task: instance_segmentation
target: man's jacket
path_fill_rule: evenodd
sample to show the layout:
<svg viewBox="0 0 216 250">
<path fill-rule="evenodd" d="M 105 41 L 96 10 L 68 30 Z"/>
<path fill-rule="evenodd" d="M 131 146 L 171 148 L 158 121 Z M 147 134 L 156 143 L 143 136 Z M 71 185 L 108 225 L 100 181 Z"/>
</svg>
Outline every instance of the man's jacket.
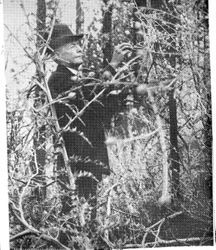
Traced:
<svg viewBox="0 0 216 250">
<path fill-rule="evenodd" d="M 105 143 L 105 129 L 108 129 L 110 124 L 111 119 L 114 113 L 118 111 L 120 100 L 124 98 L 121 94 L 117 96 L 109 95 L 109 90 L 106 90 L 102 96 L 88 106 L 79 118 L 76 118 L 70 126 L 71 131 L 67 131 L 63 132 L 63 137 L 68 155 L 72 159 L 71 163 L 72 171 L 84 170 L 99 174 L 109 174 L 109 166 L 107 149 Z M 59 124 L 61 128 L 65 127 L 68 123 L 76 114 L 78 112 L 102 90 L 102 87 L 85 87 L 85 84 L 79 91 L 77 89 L 75 98 L 60 102 L 55 103 L 55 107 Z M 67 97 L 70 92 L 70 89 L 79 85 L 79 82 L 74 80 L 74 76 L 69 69 L 63 66 L 59 65 L 56 70 L 51 76 L 48 83 L 52 96 L 54 100 L 64 97 Z"/>
</svg>

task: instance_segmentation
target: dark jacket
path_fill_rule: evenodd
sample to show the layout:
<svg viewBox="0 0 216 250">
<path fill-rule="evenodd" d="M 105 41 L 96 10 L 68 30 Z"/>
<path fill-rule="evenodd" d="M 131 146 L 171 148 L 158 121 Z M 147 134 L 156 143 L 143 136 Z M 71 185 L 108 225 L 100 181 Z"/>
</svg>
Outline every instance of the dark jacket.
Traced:
<svg viewBox="0 0 216 250">
<path fill-rule="evenodd" d="M 98 101 L 91 103 L 81 116 L 72 123 L 70 127 L 72 129 L 76 128 L 76 131 L 68 131 L 63 133 L 63 138 L 65 142 L 66 149 L 69 157 L 72 157 L 72 171 L 79 170 L 86 170 L 94 173 L 96 172 L 102 174 L 109 174 L 109 164 L 107 150 L 105 143 L 105 129 L 108 129 L 110 124 L 111 119 L 115 112 L 117 112 L 120 106 L 118 101 L 124 97 L 122 96 L 114 96 L 108 94 L 110 90 L 106 90 L 102 97 L 98 98 Z M 76 98 L 72 100 L 69 100 L 65 103 L 56 103 L 55 107 L 60 127 L 63 128 L 69 122 L 70 118 L 74 117 L 76 112 L 80 110 L 98 93 L 102 90 L 102 87 L 84 87 L 80 90 L 76 91 Z M 68 96 L 64 94 L 72 88 L 79 84 L 78 82 L 70 79 L 74 75 L 66 67 L 59 65 L 56 70 L 51 76 L 48 83 L 53 99 L 55 99 L 60 96 Z"/>
</svg>

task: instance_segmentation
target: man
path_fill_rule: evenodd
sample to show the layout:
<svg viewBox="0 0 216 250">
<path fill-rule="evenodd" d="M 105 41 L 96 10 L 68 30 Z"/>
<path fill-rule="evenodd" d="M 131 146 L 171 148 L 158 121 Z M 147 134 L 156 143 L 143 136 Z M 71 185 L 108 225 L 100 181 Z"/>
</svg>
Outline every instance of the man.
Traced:
<svg viewBox="0 0 216 250">
<path fill-rule="evenodd" d="M 100 182 L 103 174 L 107 175 L 110 173 L 107 149 L 105 143 L 105 137 L 104 130 L 108 128 L 112 116 L 118 111 L 119 101 L 124 99 L 124 94 L 121 93 L 117 95 L 111 88 L 104 90 L 104 86 L 87 86 L 88 82 L 85 85 L 79 77 L 79 73 L 78 69 L 83 62 L 83 53 L 79 43 L 83 35 L 74 35 L 66 24 L 58 24 L 54 26 L 49 47 L 49 52 L 58 65 L 57 69 L 51 76 L 48 83 L 53 99 L 63 98 L 65 101 L 57 101 L 55 105 L 56 112 L 59 124 L 63 131 L 62 135 L 63 137 L 67 153 L 71 163 L 71 172 L 76 173 L 83 171 L 92 173 Z M 88 199 L 96 194 L 96 189 L 97 183 L 92 177 L 83 177 L 76 180 L 78 196 Z M 123 59 L 124 55 L 128 53 L 130 49 L 130 45 L 126 44 L 122 44 L 115 49 L 111 61 L 105 70 L 108 75 L 115 74 L 115 69 Z M 65 165 L 61 156 L 58 160 L 58 169 L 63 169 Z M 65 206 L 63 209 L 66 214 L 71 208 Z M 67 181 L 66 178 L 61 177 L 61 181 Z M 84 111 L 77 116 L 82 109 Z M 84 85 L 80 88 L 81 83 Z M 73 89 L 78 86 L 77 90 Z M 99 94 L 98 98 L 94 97 Z"/>
</svg>

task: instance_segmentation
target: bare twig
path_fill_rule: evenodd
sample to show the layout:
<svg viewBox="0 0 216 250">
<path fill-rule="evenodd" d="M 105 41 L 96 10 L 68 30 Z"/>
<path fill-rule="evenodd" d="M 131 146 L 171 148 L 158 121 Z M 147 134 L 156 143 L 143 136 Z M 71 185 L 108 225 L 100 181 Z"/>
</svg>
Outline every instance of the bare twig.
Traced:
<svg viewBox="0 0 216 250">
<path fill-rule="evenodd" d="M 125 70 L 127 70 L 130 64 L 131 64 L 139 58 L 140 58 L 140 55 L 137 56 L 133 58 L 129 61 L 122 67 L 121 67 L 113 77 L 112 80 L 113 81 Z"/>
<path fill-rule="evenodd" d="M 140 216 L 126 212 L 115 208 L 112 208 L 112 210 L 122 214 L 129 215 L 127 216 L 133 217 L 140 218 Z"/>
<path fill-rule="evenodd" d="M 117 144 L 119 143 L 124 144 L 129 143 L 136 140 L 143 140 L 149 138 L 151 136 L 152 136 L 158 132 L 159 132 L 159 129 L 157 129 L 151 132 L 146 134 L 142 134 L 138 136 L 135 136 L 130 138 L 122 139 L 118 139 L 114 137 L 112 138 L 108 138 L 105 143 L 110 146 L 111 145 Z"/>
<path fill-rule="evenodd" d="M 111 248 L 109 249 L 114 249 L 114 244 L 106 238 L 100 235 L 101 239 Z"/>
<path fill-rule="evenodd" d="M 28 26 L 32 34 L 34 34 L 34 30 L 31 24 L 29 19 L 29 15 L 27 14 L 23 0 L 18 1 L 20 2 L 20 6 L 26 19 Z"/>
<path fill-rule="evenodd" d="M 166 240 L 158 239 L 158 244 L 162 244 L 171 245 L 177 243 L 187 243 L 195 241 L 201 241 L 202 239 L 198 237 L 194 237 L 190 238 L 179 239 L 171 240 Z M 147 244 L 146 242 L 144 249 L 142 244 L 127 244 L 123 247 L 126 247 L 121 249 L 124 250 L 125 250 L 129 248 L 140 248 L 138 249 L 142 250 L 146 249 L 146 247 L 154 246 L 155 244 L 155 242 L 148 242 Z M 113 250 L 118 250 L 115 248 L 113 248 Z M 211 240 L 212 240 L 212 238 L 208 238 Z"/>
<path fill-rule="evenodd" d="M 161 240 L 159 237 L 160 232 L 161 228 L 165 221 L 165 218 L 163 218 L 160 223 L 157 230 L 157 234 L 155 236 L 155 245 L 154 243 L 153 247 L 156 247 L 159 241 L 160 240 Z"/>
<path fill-rule="evenodd" d="M 113 189 L 110 189 L 108 194 L 107 201 L 107 206 L 106 217 L 105 226 L 106 228 L 109 223 L 109 217 L 111 214 L 111 207 L 112 193 Z M 109 230 L 107 229 L 105 230 L 104 231 L 104 236 L 108 241 L 109 239 Z"/>
<path fill-rule="evenodd" d="M 35 235 L 39 237 L 41 239 L 45 240 L 54 244 L 62 249 L 66 250 L 70 250 L 71 249 L 61 243 L 55 238 L 54 238 L 51 236 L 46 235 L 38 231 L 39 230 L 33 231 L 28 229 L 10 238 L 10 241 L 13 241 L 26 235 Z"/>
<path fill-rule="evenodd" d="M 154 228 L 159 225 L 159 226 L 165 222 L 165 220 L 174 218 L 175 217 L 183 213 L 183 211 L 180 211 L 175 213 L 171 215 L 170 214 L 167 218 L 163 218 L 157 222 L 147 228 L 145 228 L 145 232 L 146 232 L 143 238 L 142 242 L 142 246 L 146 245 L 145 244 L 146 239 L 149 232 L 150 232 L 154 235 L 155 235 L 153 231 L 151 230 Z M 158 235 L 159 235 L 158 233 L 157 237 L 158 239 Z"/>
<path fill-rule="evenodd" d="M 23 203 L 22 205 L 24 197 L 26 194 L 28 187 L 29 189 L 30 184 L 33 179 L 33 178 L 37 176 L 39 172 L 39 168 L 37 163 L 36 154 L 35 152 L 34 154 L 34 161 L 36 169 L 36 173 L 32 175 L 29 179 L 27 183 L 23 189 L 20 195 L 19 202 L 19 206 L 18 206 L 20 214 L 20 218 L 25 226 L 31 230 L 31 231 L 35 232 L 36 229 L 29 224 L 26 220 L 24 214 L 23 207 Z"/>
<path fill-rule="evenodd" d="M 46 235 L 35 228 L 29 224 L 28 223 L 25 219 L 25 218 L 21 216 L 21 218 L 13 209 L 13 213 L 16 217 L 27 229 L 15 235 L 10 238 L 10 241 L 13 241 L 26 235 L 35 235 L 39 237 L 39 238 L 50 242 L 56 245 L 62 249 L 66 250 L 70 250 L 71 249 L 61 243 L 55 238 L 54 238 L 51 236 Z M 17 208 L 16 207 L 13 202 L 10 202 L 14 209 L 22 215 L 22 209 L 21 212 L 19 207 L 19 209 Z"/>
<path fill-rule="evenodd" d="M 30 59 L 35 63 L 34 57 L 32 56 L 22 44 L 19 40 L 13 33 L 7 25 L 5 23 L 5 26 L 9 32 L 12 36 L 17 42 L 26 54 L 28 57 Z"/>
<path fill-rule="evenodd" d="M 46 52 L 48 45 L 49 47 L 49 42 L 51 38 L 52 32 L 55 24 L 56 18 L 56 12 L 59 4 L 59 0 L 58 1 L 56 4 L 54 11 L 53 19 L 51 24 L 51 28 L 46 42 L 46 46 L 45 44 L 41 57 L 42 55 L 42 60 Z"/>
<path fill-rule="evenodd" d="M 102 197 L 104 197 L 108 195 L 109 195 L 110 191 L 114 189 L 114 188 L 120 184 L 119 182 L 118 182 L 114 184 L 109 188 L 107 189 Z"/>
<path fill-rule="evenodd" d="M 114 81 L 108 82 L 93 82 L 86 84 L 81 84 L 78 86 L 74 87 L 69 90 L 64 92 L 64 96 L 60 95 L 56 98 L 49 102 L 48 104 L 44 105 L 38 109 L 35 109 L 36 112 L 39 112 L 44 109 L 56 103 L 60 103 L 66 100 L 68 100 L 71 98 L 70 97 L 66 95 L 74 91 L 76 91 L 84 87 L 91 87 L 98 86 L 107 88 L 108 87 L 112 86 L 116 87 L 120 86 L 129 87 L 135 87 L 140 85 L 139 83 L 135 82 L 122 82 L 118 80 Z M 168 79 L 166 80 L 150 80 L 148 84 L 145 84 L 145 88 L 151 90 L 155 90 L 159 89 L 164 90 L 169 90 L 172 86 L 174 83 L 176 79 Z M 37 81 L 36 80 L 36 84 L 46 93 L 46 89 Z"/>
<path fill-rule="evenodd" d="M 26 235 L 31 234 L 31 230 L 27 229 L 15 235 L 10 238 L 10 241 L 13 241 Z"/>
<path fill-rule="evenodd" d="M 67 125 L 63 128 L 63 130 L 67 130 L 74 121 L 81 116 L 86 109 L 90 106 L 90 104 L 97 100 L 97 98 L 98 98 L 103 94 L 106 89 L 101 90 L 92 100 L 91 100 L 78 112 L 77 113 L 74 117 L 74 118 L 69 121 Z"/>
</svg>

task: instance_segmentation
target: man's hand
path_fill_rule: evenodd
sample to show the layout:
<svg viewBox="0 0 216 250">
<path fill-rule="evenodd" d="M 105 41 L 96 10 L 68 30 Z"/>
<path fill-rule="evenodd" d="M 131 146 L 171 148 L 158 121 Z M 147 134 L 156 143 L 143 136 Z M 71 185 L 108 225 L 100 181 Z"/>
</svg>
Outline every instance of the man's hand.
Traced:
<svg viewBox="0 0 216 250">
<path fill-rule="evenodd" d="M 115 69 L 123 60 L 125 55 L 131 52 L 132 48 L 132 45 L 129 43 L 123 43 L 118 45 L 117 45 L 114 50 L 111 62 L 110 63 L 111 66 Z"/>
</svg>

